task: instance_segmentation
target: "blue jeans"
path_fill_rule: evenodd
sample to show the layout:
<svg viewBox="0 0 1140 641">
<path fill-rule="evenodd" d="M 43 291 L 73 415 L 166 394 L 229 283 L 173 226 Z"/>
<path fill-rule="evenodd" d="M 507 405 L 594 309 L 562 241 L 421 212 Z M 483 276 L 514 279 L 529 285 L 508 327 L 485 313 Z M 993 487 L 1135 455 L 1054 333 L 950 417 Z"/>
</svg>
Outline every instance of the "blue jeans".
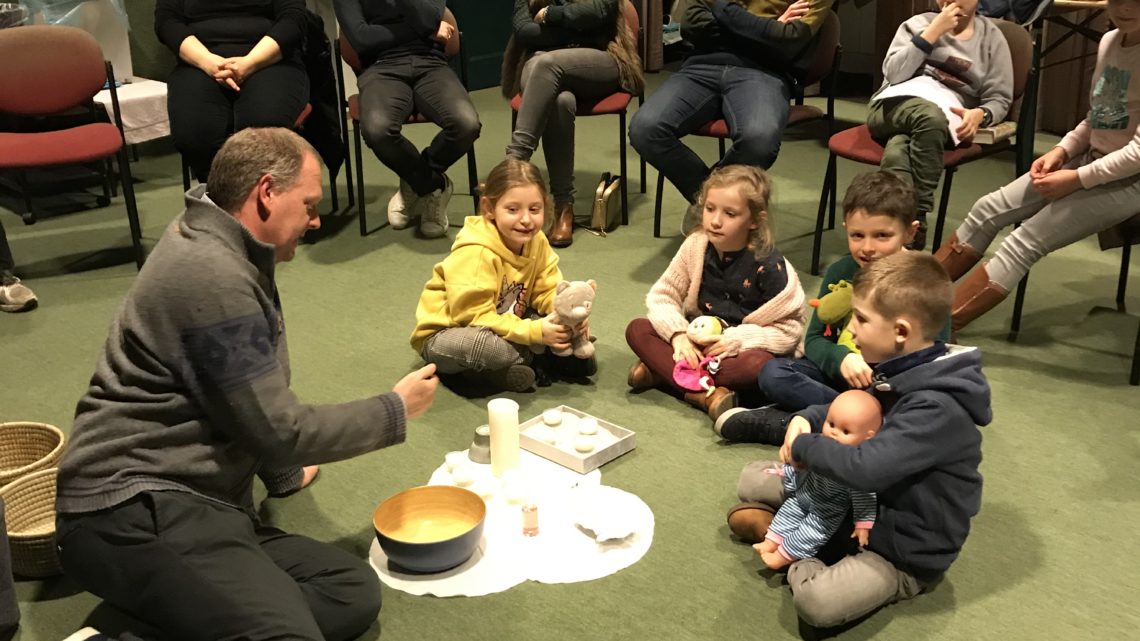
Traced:
<svg viewBox="0 0 1140 641">
<path fill-rule="evenodd" d="M 791 412 L 799 411 L 813 405 L 829 404 L 841 391 L 845 391 L 849 388 L 845 381 L 833 381 L 813 362 L 808 359 L 777 358 L 771 361 L 758 374 L 758 384 L 762 393 L 768 400 L 784 410 Z"/>
<path fill-rule="evenodd" d="M 788 115 L 790 88 L 782 78 L 761 70 L 736 66 L 701 64 L 689 64 L 669 77 L 635 114 L 630 123 L 630 142 L 640 155 L 668 179 L 689 202 L 694 202 L 710 169 L 698 155 L 679 141 L 682 137 L 719 118 L 725 118 L 733 144 L 720 165 L 741 164 L 756 165 L 766 169 L 775 162 Z"/>
</svg>

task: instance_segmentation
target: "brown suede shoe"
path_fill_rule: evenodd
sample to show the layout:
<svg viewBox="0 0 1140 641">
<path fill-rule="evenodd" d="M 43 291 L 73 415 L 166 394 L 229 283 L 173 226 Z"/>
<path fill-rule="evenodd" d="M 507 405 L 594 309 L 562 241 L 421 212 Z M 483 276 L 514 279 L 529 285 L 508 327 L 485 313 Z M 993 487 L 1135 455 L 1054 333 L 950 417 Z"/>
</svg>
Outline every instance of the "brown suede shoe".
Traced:
<svg viewBox="0 0 1140 641">
<path fill-rule="evenodd" d="M 570 246 L 572 241 L 574 218 L 573 203 L 568 203 L 563 205 L 558 209 L 549 240 L 551 246 L 561 248 Z"/>
<path fill-rule="evenodd" d="M 731 507 L 727 516 L 728 525 L 733 534 L 742 541 L 750 544 L 759 542 L 763 540 L 774 517 L 774 513 L 770 507 L 759 503 L 744 502 Z"/>
<path fill-rule="evenodd" d="M 662 383 L 661 379 L 655 374 L 642 361 L 638 360 L 631 367 L 627 379 L 627 383 L 633 392 L 639 392 L 654 388 Z"/>
<path fill-rule="evenodd" d="M 952 281 L 956 281 L 972 269 L 980 260 L 981 254 L 969 246 L 959 242 L 955 231 L 948 240 L 935 252 L 934 256 L 948 273 Z"/>
<path fill-rule="evenodd" d="M 695 407 L 704 411 L 715 421 L 724 412 L 736 406 L 736 395 L 734 391 L 723 387 L 716 387 L 710 395 L 703 391 L 685 393 L 684 397 L 686 401 Z"/>
</svg>

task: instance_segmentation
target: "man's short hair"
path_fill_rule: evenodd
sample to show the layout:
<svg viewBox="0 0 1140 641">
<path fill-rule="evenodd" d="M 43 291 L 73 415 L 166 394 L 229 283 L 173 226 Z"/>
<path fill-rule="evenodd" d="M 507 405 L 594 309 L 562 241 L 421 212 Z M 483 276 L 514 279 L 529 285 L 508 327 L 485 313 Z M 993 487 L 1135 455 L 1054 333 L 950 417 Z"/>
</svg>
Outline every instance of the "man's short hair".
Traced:
<svg viewBox="0 0 1140 641">
<path fill-rule="evenodd" d="M 923 339 L 934 340 L 946 324 L 952 310 L 952 282 L 944 268 L 932 255 L 918 252 L 903 251 L 879 259 L 861 268 L 854 278 L 852 293 L 866 302 L 876 314 L 892 319 L 907 316 L 917 322 Z"/>
<path fill-rule="evenodd" d="M 221 209 L 232 214 L 237 212 L 262 176 L 269 175 L 273 186 L 281 190 L 287 190 L 297 181 L 304 158 L 307 153 L 317 157 L 317 153 L 310 144 L 293 131 L 283 128 L 246 128 L 232 135 L 214 157 L 207 182 L 207 196 Z"/>
<path fill-rule="evenodd" d="M 879 170 L 859 174 L 852 180 L 845 194 L 842 205 L 845 218 L 855 211 L 861 209 L 867 214 L 888 216 L 900 222 L 904 228 L 909 227 L 916 218 L 916 203 L 913 188 L 904 180 L 892 172 Z"/>
</svg>

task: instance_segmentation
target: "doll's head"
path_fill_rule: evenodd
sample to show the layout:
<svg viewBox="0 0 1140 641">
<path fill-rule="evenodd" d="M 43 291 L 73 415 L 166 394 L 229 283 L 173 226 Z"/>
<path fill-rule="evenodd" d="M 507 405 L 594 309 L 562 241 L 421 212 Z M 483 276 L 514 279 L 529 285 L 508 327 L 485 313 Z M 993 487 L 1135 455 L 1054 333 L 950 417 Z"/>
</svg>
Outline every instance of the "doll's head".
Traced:
<svg viewBox="0 0 1140 641">
<path fill-rule="evenodd" d="M 721 320 L 714 316 L 699 316 L 691 321 L 686 331 L 689 338 L 693 340 L 721 335 L 723 332 L 723 324 Z"/>
<path fill-rule="evenodd" d="M 878 401 L 870 394 L 861 390 L 851 390 L 838 395 L 831 404 L 823 428 L 823 435 L 844 445 L 856 446 L 875 435 L 882 424 L 882 411 Z"/>
<path fill-rule="evenodd" d="M 504 244 L 513 252 L 521 254 L 527 242 L 543 229 L 545 212 L 552 209 L 550 195 L 537 167 L 526 161 L 514 159 L 506 159 L 493 168 L 481 187 L 480 209 L 483 216 L 494 223 Z"/>
</svg>

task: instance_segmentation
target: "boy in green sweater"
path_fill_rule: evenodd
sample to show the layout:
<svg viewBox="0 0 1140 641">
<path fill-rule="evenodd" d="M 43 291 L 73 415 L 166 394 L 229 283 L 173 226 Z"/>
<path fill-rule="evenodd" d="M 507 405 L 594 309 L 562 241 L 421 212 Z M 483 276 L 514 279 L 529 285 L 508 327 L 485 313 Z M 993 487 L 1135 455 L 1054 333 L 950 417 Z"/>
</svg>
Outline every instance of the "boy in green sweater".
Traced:
<svg viewBox="0 0 1140 641">
<path fill-rule="evenodd" d="M 828 404 L 840 393 L 849 389 L 865 389 L 871 385 L 872 369 L 852 343 L 838 340 L 850 318 L 849 313 L 840 323 L 826 325 L 815 312 L 808 326 L 804 342 L 804 358 L 778 358 L 767 363 L 757 378 L 762 395 L 773 405 L 753 410 L 738 408 L 725 412 L 714 425 L 716 432 L 725 440 L 779 444 L 783 442 L 786 424 L 791 412 L 800 411 L 810 406 Z M 892 172 L 876 171 L 856 175 L 849 186 L 843 199 L 844 221 L 850 254 L 833 263 L 826 271 L 818 295 L 821 299 L 831 291 L 830 286 L 843 281 L 851 283 L 860 268 L 878 259 L 902 251 L 915 235 L 918 225 L 915 217 L 914 194 L 908 183 Z M 944 341 L 948 339 L 948 324 L 938 338 Z"/>
</svg>

